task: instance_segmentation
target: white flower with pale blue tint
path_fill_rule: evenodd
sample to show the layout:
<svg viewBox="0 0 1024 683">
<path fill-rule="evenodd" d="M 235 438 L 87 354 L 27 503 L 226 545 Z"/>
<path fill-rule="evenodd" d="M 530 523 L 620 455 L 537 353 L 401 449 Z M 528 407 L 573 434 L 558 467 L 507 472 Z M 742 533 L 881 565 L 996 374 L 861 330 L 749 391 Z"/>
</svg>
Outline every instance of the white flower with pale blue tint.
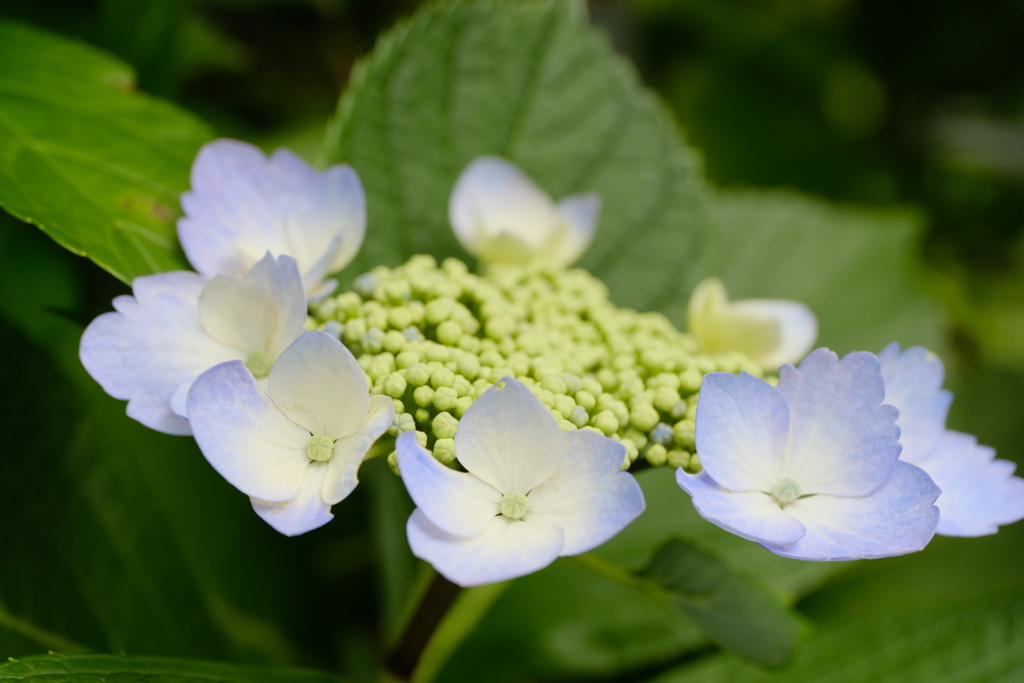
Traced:
<svg viewBox="0 0 1024 683">
<path fill-rule="evenodd" d="M 785 363 L 797 363 L 813 346 L 818 334 L 817 319 L 807 306 L 794 301 L 763 299 L 729 301 L 726 288 L 718 278 L 708 278 L 701 282 L 692 293 L 688 307 L 688 330 L 697 340 L 702 350 L 708 353 L 741 352 L 765 368 L 776 368 Z"/>
<path fill-rule="evenodd" d="M 127 414 L 146 426 L 168 434 L 191 435 L 185 400 L 189 387 L 199 374 L 218 363 L 235 359 L 245 362 L 256 376 L 265 378 L 278 355 L 305 330 L 306 302 L 296 261 L 286 255 L 275 259 L 268 254 L 243 277 L 221 275 L 210 280 L 193 272 L 177 271 L 135 278 L 132 296 L 119 296 L 113 301 L 116 311 L 100 315 L 86 328 L 80 343 L 80 359 L 89 374 L 113 397 L 128 401 Z"/>
<path fill-rule="evenodd" d="M 397 457 L 401 476 L 417 507 L 407 523 L 407 535 L 414 554 L 432 564 L 437 571 L 456 584 L 470 586 L 498 582 L 538 571 L 559 557 L 582 553 L 606 542 L 636 518 L 645 507 L 642 491 L 632 475 L 620 470 L 626 452 L 621 444 L 589 430 L 562 432 L 548 409 L 520 382 L 506 377 L 475 401 L 459 423 L 454 442 L 455 456 L 467 472 L 450 470 L 419 445 L 413 432 L 405 432 L 397 439 Z"/>
<path fill-rule="evenodd" d="M 236 360 L 215 366 L 198 377 L 188 394 L 188 410 L 195 439 L 207 460 L 228 482 L 250 497 L 254 510 L 277 531 L 290 537 L 318 528 L 332 519 L 331 506 L 346 498 L 358 484 L 357 471 L 371 445 L 393 423 L 394 411 L 390 397 L 369 395 L 365 375 L 349 350 L 322 330 L 304 333 L 281 353 L 270 372 L 265 391 L 242 362 Z"/>
<path fill-rule="evenodd" d="M 941 359 L 921 346 L 902 351 L 895 342 L 878 354 L 886 389 L 885 401 L 901 410 L 897 423 L 901 429 L 902 459 L 919 467 L 929 474 L 943 492 L 936 503 L 940 511 L 937 533 L 949 536 L 978 536 L 996 533 L 1001 525 L 1024 519 L 1024 479 L 1013 476 L 1015 463 L 995 459 L 995 449 L 978 444 L 974 436 L 946 429 L 946 418 L 953 394 L 943 389 L 944 369 Z"/>
<path fill-rule="evenodd" d="M 677 470 L 677 483 L 692 496 L 694 506 L 704 518 L 733 533 L 753 541 L 782 556 L 817 561 L 874 558 L 904 554 L 922 549 L 933 538 L 939 513 L 933 504 L 941 491 L 921 469 L 900 460 L 898 410 L 882 403 L 885 392 L 878 360 L 870 353 L 851 353 L 841 360 L 829 349 L 817 349 L 797 368 L 784 364 L 777 388 L 748 374 L 711 373 L 704 377 L 696 419 L 696 444 L 703 470 L 698 476 Z"/>
<path fill-rule="evenodd" d="M 481 156 L 472 161 L 463 171 L 457 181 L 449 200 L 449 218 L 456 236 L 464 248 L 476 258 L 487 263 L 540 263 L 557 267 L 569 266 L 579 258 L 593 239 L 601 209 L 601 197 L 591 193 L 571 195 L 556 203 L 513 163 L 496 156 Z"/>
<path fill-rule="evenodd" d="M 255 146 L 235 140 L 219 139 L 205 145 L 196 156 L 191 173 L 191 191 L 182 194 L 181 201 L 185 214 L 178 222 L 178 236 L 183 249 L 193 267 L 203 275 L 243 274 L 268 251 L 276 256 L 289 255 L 297 260 L 308 297 L 313 300 L 331 293 L 338 283 L 327 276 L 340 270 L 354 258 L 364 239 L 366 223 L 366 206 L 364 190 L 354 170 L 346 165 L 335 165 L 321 173 L 287 149 L 278 149 L 268 158 Z"/>
</svg>

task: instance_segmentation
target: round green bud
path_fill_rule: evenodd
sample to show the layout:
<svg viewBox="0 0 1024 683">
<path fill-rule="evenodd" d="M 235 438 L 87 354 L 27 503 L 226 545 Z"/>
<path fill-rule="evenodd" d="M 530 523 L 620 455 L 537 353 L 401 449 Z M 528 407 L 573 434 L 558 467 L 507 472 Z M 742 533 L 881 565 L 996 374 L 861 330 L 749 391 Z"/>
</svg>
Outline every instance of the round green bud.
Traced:
<svg viewBox="0 0 1024 683">
<path fill-rule="evenodd" d="M 638 429 L 643 432 L 647 432 L 654 428 L 657 423 L 658 418 L 657 411 L 655 411 L 653 405 L 645 404 L 640 404 L 630 414 L 630 422 Z"/>
<path fill-rule="evenodd" d="M 392 330 L 385 333 L 383 341 L 383 348 L 387 351 L 394 354 L 400 353 L 404 349 L 408 342 L 408 341 L 402 333 L 396 330 Z"/>
<path fill-rule="evenodd" d="M 388 327 L 388 312 L 382 308 L 377 308 L 367 313 L 365 317 L 368 328 L 378 328 L 383 330 L 384 328 Z"/>
<path fill-rule="evenodd" d="M 671 417 L 676 421 L 685 417 L 689 407 L 685 400 L 679 400 L 669 412 Z"/>
<path fill-rule="evenodd" d="M 627 424 L 630 420 L 630 412 L 625 403 L 617 400 L 610 405 L 609 409 L 616 417 L 621 425 Z"/>
<path fill-rule="evenodd" d="M 455 307 L 455 300 L 449 297 L 442 297 L 429 301 L 426 305 L 425 318 L 426 322 L 433 325 L 437 325 L 446 320 L 450 317 Z"/>
<path fill-rule="evenodd" d="M 451 464 L 456 458 L 453 438 L 438 438 L 435 442 L 433 450 L 433 454 L 434 458 L 446 466 Z"/>
<path fill-rule="evenodd" d="M 473 336 L 465 335 L 459 340 L 458 344 L 459 348 L 474 355 L 479 354 L 481 347 L 481 340 Z"/>
<path fill-rule="evenodd" d="M 436 335 L 439 342 L 446 345 L 452 346 L 456 345 L 464 333 L 460 324 L 452 320 L 446 320 L 438 325 L 436 331 Z"/>
<path fill-rule="evenodd" d="M 402 369 L 407 369 L 411 368 L 420 362 L 421 358 L 418 352 L 409 350 L 405 350 L 397 354 L 396 361 L 397 366 Z"/>
<path fill-rule="evenodd" d="M 478 398 L 493 386 L 493 383 L 485 380 L 478 379 L 473 383 L 474 389 L 474 398 Z"/>
<path fill-rule="evenodd" d="M 425 432 L 421 431 L 416 431 L 415 433 L 417 441 L 421 447 L 426 448 L 428 441 L 428 436 Z"/>
<path fill-rule="evenodd" d="M 597 372 L 596 377 L 597 381 L 601 383 L 602 391 L 612 392 L 618 387 L 619 379 L 617 374 L 609 368 L 602 368 Z"/>
<path fill-rule="evenodd" d="M 392 308 L 388 311 L 388 325 L 396 330 L 402 330 L 411 325 L 413 320 L 412 312 L 404 306 Z"/>
<path fill-rule="evenodd" d="M 688 403 L 685 419 L 693 421 L 697 420 L 696 419 L 698 406 L 696 401 Z"/>
<path fill-rule="evenodd" d="M 561 417 L 559 413 L 553 413 L 554 418 L 555 417 L 561 431 L 574 431 L 578 429 L 577 425 L 572 422 L 571 421 Z"/>
<path fill-rule="evenodd" d="M 332 298 L 326 298 L 316 304 L 312 307 L 317 317 L 324 320 L 328 320 L 334 318 L 337 311 L 337 300 Z"/>
<path fill-rule="evenodd" d="M 610 436 L 619 430 L 619 421 L 614 414 L 609 410 L 603 410 L 594 416 L 591 421 L 593 425 L 603 432 L 606 436 Z"/>
<path fill-rule="evenodd" d="M 407 387 L 407 379 L 397 372 L 393 372 L 384 377 L 383 388 L 383 393 L 393 398 L 399 398 L 404 395 Z"/>
<path fill-rule="evenodd" d="M 581 380 L 579 391 L 584 391 L 591 394 L 593 396 L 598 396 L 604 392 L 603 386 L 593 377 L 585 377 Z"/>
<path fill-rule="evenodd" d="M 458 398 L 458 394 L 454 388 L 441 386 L 434 391 L 433 400 L 433 404 L 436 409 L 442 411 L 447 411 L 454 410 L 457 404 Z"/>
<path fill-rule="evenodd" d="M 627 453 L 627 457 L 630 462 L 631 463 L 637 460 L 639 456 L 639 450 L 635 444 L 630 439 L 622 439 L 621 442 L 626 449 Z"/>
<path fill-rule="evenodd" d="M 591 392 L 585 390 L 581 390 L 575 393 L 575 400 L 578 406 L 581 406 L 588 411 L 592 410 L 597 403 L 597 400 Z"/>
<path fill-rule="evenodd" d="M 691 454 L 688 451 L 680 449 L 674 449 L 667 452 L 666 461 L 667 465 L 673 468 L 683 467 L 684 469 L 689 466 Z"/>
<path fill-rule="evenodd" d="M 387 463 L 392 471 L 396 476 L 400 476 L 400 472 L 398 466 L 397 455 L 397 451 L 392 451 L 387 458 Z"/>
<path fill-rule="evenodd" d="M 452 257 L 447 257 L 442 262 L 441 269 L 451 277 L 455 277 L 468 274 L 468 266 L 459 259 Z"/>
<path fill-rule="evenodd" d="M 429 410 L 425 408 L 419 408 L 414 412 L 415 421 L 420 424 L 425 424 L 431 422 L 431 414 Z"/>
<path fill-rule="evenodd" d="M 394 304 L 400 304 L 411 298 L 411 290 L 410 283 L 404 279 L 388 281 L 383 287 L 383 293 L 386 300 Z"/>
<path fill-rule="evenodd" d="M 623 436 L 623 439 L 631 441 L 638 449 L 642 449 L 647 446 L 648 440 L 647 435 L 634 428 L 629 428 Z"/>
<path fill-rule="evenodd" d="M 308 443 L 307 450 L 307 454 L 310 459 L 315 462 L 327 462 L 334 456 L 334 440 L 324 435 L 312 435 Z"/>
<path fill-rule="evenodd" d="M 554 404 L 555 395 L 551 392 L 542 388 L 541 387 L 536 394 L 538 398 L 543 404 L 549 408 L 552 408 Z"/>
<path fill-rule="evenodd" d="M 477 377 L 481 366 L 479 359 L 474 355 L 468 352 L 457 361 L 459 374 L 471 381 Z"/>
<path fill-rule="evenodd" d="M 361 297 L 355 292 L 350 291 L 342 294 L 335 298 L 336 306 L 335 316 L 341 321 L 343 314 L 345 318 L 355 318 L 358 314 L 359 308 L 362 303 Z"/>
<path fill-rule="evenodd" d="M 566 393 L 573 395 L 577 393 L 581 388 L 581 380 L 577 375 L 570 372 L 566 372 L 561 376 L 561 380 L 565 383 L 566 389 Z"/>
<path fill-rule="evenodd" d="M 674 438 L 676 442 L 681 446 L 688 449 L 693 449 L 695 444 L 695 422 L 689 419 L 685 419 L 676 423 L 673 428 Z"/>
<path fill-rule="evenodd" d="M 392 424 L 392 428 L 388 429 L 389 433 L 395 436 L 403 432 L 413 430 L 415 429 L 415 422 L 413 417 L 410 413 L 397 413 Z"/>
<path fill-rule="evenodd" d="M 666 446 L 670 446 L 674 438 L 674 431 L 672 427 L 660 421 L 651 431 L 649 435 L 651 441 Z"/>
<path fill-rule="evenodd" d="M 474 389 L 472 383 L 464 377 L 460 375 L 456 375 L 452 388 L 455 389 L 459 397 L 472 396 Z"/>
<path fill-rule="evenodd" d="M 509 492 L 504 495 L 500 504 L 500 511 L 502 515 L 509 519 L 516 520 L 522 519 L 526 514 L 529 505 L 527 496 L 523 494 L 514 492 Z"/>
<path fill-rule="evenodd" d="M 408 383 L 415 387 L 420 387 L 425 385 L 429 382 L 431 375 L 431 371 L 427 365 L 421 362 L 412 366 L 407 369 L 406 376 Z"/>
<path fill-rule="evenodd" d="M 574 412 L 576 407 L 575 401 L 571 397 L 557 393 L 554 397 L 554 401 L 551 407 L 561 415 L 564 419 L 570 419 Z"/>
<path fill-rule="evenodd" d="M 643 380 L 636 376 L 632 376 L 622 380 L 617 393 L 623 398 L 627 400 L 641 394 L 645 391 L 645 386 Z"/>
<path fill-rule="evenodd" d="M 479 357 L 479 362 L 483 365 L 490 366 L 491 368 L 505 366 L 505 358 L 493 348 L 482 352 Z"/>
<path fill-rule="evenodd" d="M 691 394 L 699 390 L 703 379 L 703 375 L 698 369 L 688 369 L 680 374 L 680 391 Z"/>
<path fill-rule="evenodd" d="M 648 379 L 647 384 L 648 388 L 653 389 L 666 388 L 678 390 L 680 383 L 679 375 L 669 372 L 662 372 Z"/>
<path fill-rule="evenodd" d="M 371 327 L 363 336 L 361 340 L 362 347 L 367 353 L 374 354 L 380 353 L 383 349 L 383 345 L 385 334 L 379 327 Z"/>
<path fill-rule="evenodd" d="M 484 327 L 486 335 L 490 338 L 496 340 L 500 340 L 512 334 L 516 328 L 516 323 L 515 319 L 507 315 L 500 315 L 488 320 Z"/>
<path fill-rule="evenodd" d="M 433 388 L 437 389 L 443 387 L 453 387 L 455 380 L 455 373 L 450 370 L 446 367 L 441 367 L 434 370 L 430 376 L 430 383 Z"/>
<path fill-rule="evenodd" d="M 678 391 L 673 388 L 662 386 L 655 390 L 653 402 L 654 407 L 665 413 L 670 413 L 675 406 L 681 400 Z"/>
<path fill-rule="evenodd" d="M 686 471 L 692 474 L 699 474 L 702 470 L 702 465 L 698 454 L 694 452 L 691 456 L 689 460 L 688 466 L 685 467 Z"/>
<path fill-rule="evenodd" d="M 438 439 L 454 438 L 458 425 L 458 420 L 447 412 L 441 412 L 433 418 L 431 425 L 434 434 Z"/>
<path fill-rule="evenodd" d="M 461 419 L 465 413 L 472 404 L 475 399 L 471 396 L 462 396 L 457 401 L 455 411 L 456 416 Z"/>
<path fill-rule="evenodd" d="M 554 394 L 566 394 L 568 390 L 565 382 L 560 377 L 552 375 L 550 375 L 541 380 L 541 387 Z"/>
<path fill-rule="evenodd" d="M 399 399 L 395 398 L 392 401 L 393 407 L 396 415 L 405 412 L 405 406 L 403 401 Z"/>
<path fill-rule="evenodd" d="M 666 464 L 667 460 L 667 449 L 661 444 L 655 443 L 650 446 L 645 453 L 645 459 L 653 466 L 662 466 Z"/>
<path fill-rule="evenodd" d="M 413 398 L 416 404 L 422 408 L 425 408 L 433 403 L 434 395 L 434 390 L 428 386 L 420 386 L 413 391 Z"/>
<path fill-rule="evenodd" d="M 421 331 L 412 325 L 401 330 L 403 334 L 409 342 L 423 342 L 425 338 Z"/>
<path fill-rule="evenodd" d="M 568 419 L 579 428 L 585 427 L 589 421 L 589 415 L 586 409 L 581 406 L 577 405 Z"/>
<path fill-rule="evenodd" d="M 343 340 L 346 344 L 353 345 L 361 340 L 365 335 L 367 330 L 365 320 L 358 318 L 352 318 L 344 324 Z"/>
<path fill-rule="evenodd" d="M 393 360 L 381 354 L 371 362 L 368 374 L 376 381 L 394 371 L 394 364 Z"/>
</svg>

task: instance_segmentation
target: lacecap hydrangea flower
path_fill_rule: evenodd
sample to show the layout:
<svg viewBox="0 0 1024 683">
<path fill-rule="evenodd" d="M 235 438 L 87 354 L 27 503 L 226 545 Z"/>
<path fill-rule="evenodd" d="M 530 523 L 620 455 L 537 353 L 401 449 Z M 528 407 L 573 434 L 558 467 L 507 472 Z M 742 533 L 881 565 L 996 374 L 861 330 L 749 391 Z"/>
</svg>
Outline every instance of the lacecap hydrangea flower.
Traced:
<svg viewBox="0 0 1024 683">
<path fill-rule="evenodd" d="M 701 282 L 692 293 L 688 307 L 687 329 L 697 340 L 702 350 L 713 354 L 735 351 L 741 352 L 764 367 L 774 369 L 786 363 L 795 363 L 802 359 L 813 346 L 818 334 L 817 319 L 808 307 L 798 302 L 785 300 L 757 299 L 730 301 L 724 284 L 716 278 L 708 278 Z"/>
<path fill-rule="evenodd" d="M 816 561 L 873 558 L 904 554 L 922 549 L 934 535 L 940 511 L 933 505 L 941 491 L 922 469 L 900 460 L 898 409 L 882 403 L 886 393 L 879 362 L 872 353 L 849 353 L 841 360 L 828 349 L 817 349 L 797 367 L 783 365 L 777 387 L 746 374 L 713 373 L 705 377 L 697 414 L 696 443 L 704 470 L 697 476 L 678 470 L 677 483 L 692 496 L 694 506 L 704 518 L 733 533 L 753 541 L 782 556 Z"/>
<path fill-rule="evenodd" d="M 354 258 L 364 239 L 366 223 L 366 207 L 364 190 L 354 170 L 346 165 L 334 165 L 321 173 L 287 149 L 278 149 L 268 158 L 256 146 L 236 140 L 218 139 L 205 145 L 198 153 L 191 170 L 191 191 L 182 194 L 181 201 L 185 215 L 178 221 L 178 237 L 188 260 L 198 272 L 209 277 L 222 273 L 243 274 L 268 251 L 274 255 L 288 255 L 296 259 L 309 299 L 316 299 L 331 293 L 336 287 L 336 281 L 326 276 L 340 270 Z"/>
<path fill-rule="evenodd" d="M 999 526 L 1024 519 L 1024 480 L 1013 475 L 1016 466 L 1012 462 L 995 459 L 995 449 L 979 445 L 974 436 L 946 429 L 946 418 L 953 394 L 943 389 L 944 369 L 941 359 L 921 346 L 902 350 L 898 344 L 892 343 L 878 355 L 885 384 L 885 402 L 898 408 L 900 413 L 897 425 L 901 428 L 902 460 L 917 466 L 926 471 L 943 492 L 936 502 L 940 512 L 937 533 L 949 536 L 978 536 L 996 533 Z"/>
<path fill-rule="evenodd" d="M 556 267 L 565 267 L 576 261 L 592 241 L 600 214 L 601 200 L 598 195 L 590 193 L 568 196 L 556 203 L 513 163 L 499 157 L 483 156 L 475 159 L 461 173 L 451 194 L 449 204 L 449 218 L 456 236 L 468 253 L 487 263 L 542 263 Z"/>
<path fill-rule="evenodd" d="M 113 397 L 129 401 L 126 414 L 150 428 L 170 434 L 190 435 L 185 396 L 196 377 L 208 368 L 228 360 L 242 361 L 257 378 L 266 378 L 277 356 L 305 330 L 306 302 L 297 263 L 289 256 L 272 257 L 268 254 L 243 276 L 219 275 L 210 280 L 193 272 L 177 271 L 139 277 L 133 281 L 133 296 L 120 296 L 113 301 L 116 311 L 100 315 L 87 327 L 80 341 L 80 359 L 89 374 Z"/>
<path fill-rule="evenodd" d="M 188 394 L 188 407 L 193 433 L 204 456 L 221 475 L 250 498 L 255 511 L 277 531 L 290 536 L 307 532 L 332 520 L 331 507 L 347 497 L 358 484 L 358 469 L 370 447 L 393 421 L 394 413 L 390 398 L 369 395 L 364 374 L 350 352 L 339 342 L 320 330 L 303 334 L 284 350 L 271 368 L 265 392 L 242 361 L 223 362 L 198 377 Z"/>
<path fill-rule="evenodd" d="M 467 472 L 457 472 L 443 465 L 419 444 L 414 434 L 406 431 L 397 441 L 398 463 L 403 481 L 417 506 L 406 525 L 409 542 L 415 556 L 430 562 L 442 575 L 460 586 L 472 586 L 510 579 L 537 571 L 561 556 L 580 554 L 607 541 L 640 515 L 646 505 L 640 487 L 630 474 L 619 471 L 626 451 L 622 445 L 592 430 L 562 432 L 547 408 L 521 383 L 507 376 L 482 394 L 466 412 L 454 437 L 454 454 Z"/>
</svg>

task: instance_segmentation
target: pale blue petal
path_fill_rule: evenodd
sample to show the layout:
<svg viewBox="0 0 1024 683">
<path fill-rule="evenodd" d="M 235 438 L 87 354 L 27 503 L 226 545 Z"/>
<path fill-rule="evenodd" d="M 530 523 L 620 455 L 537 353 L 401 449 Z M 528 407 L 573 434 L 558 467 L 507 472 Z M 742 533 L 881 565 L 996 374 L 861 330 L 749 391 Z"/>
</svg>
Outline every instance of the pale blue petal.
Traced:
<svg viewBox="0 0 1024 683">
<path fill-rule="evenodd" d="M 562 446 L 562 432 L 547 407 L 521 383 L 506 376 L 474 402 L 461 419 L 455 437 L 455 453 L 460 463 L 468 470 L 504 494 L 511 492 L 525 494 L 550 477 L 559 469 L 565 456 Z"/>
<path fill-rule="evenodd" d="M 881 486 L 891 475 L 900 454 L 899 429 L 895 424 L 899 412 L 891 406 L 882 405 L 885 390 L 878 361 L 873 354 L 862 352 L 848 354 L 840 361 L 834 352 L 823 348 L 812 352 L 797 369 L 787 365 L 781 368 L 778 389 L 789 404 L 790 436 L 782 466 L 782 476 L 797 482 L 804 494 L 827 494 L 839 496 L 865 496 Z"/>
<path fill-rule="evenodd" d="M 979 536 L 997 533 L 999 525 L 1009 524 L 1024 518 L 1024 479 L 1013 476 L 1016 466 L 1011 461 L 995 460 L 995 449 L 977 444 L 975 436 L 948 430 L 929 457 L 918 463 L 919 467 L 925 470 L 943 492 L 936 503 L 940 511 L 937 534 L 951 536 Z"/>
<path fill-rule="evenodd" d="M 269 376 L 268 392 L 274 403 L 284 414 L 312 434 L 337 439 L 355 434 L 366 420 L 369 403 L 369 394 L 364 373 L 353 355 L 341 342 L 319 329 L 303 334 L 282 352 L 274 364 Z"/>
<path fill-rule="evenodd" d="M 196 441 L 207 460 L 228 482 L 251 497 L 270 502 L 286 502 L 298 495 L 309 460 L 307 455 L 310 433 L 287 418 L 258 386 L 252 375 L 239 360 L 218 365 L 203 373 L 193 384 L 188 396 L 188 415 Z"/>
<path fill-rule="evenodd" d="M 328 463 L 307 462 L 299 492 L 292 500 L 277 503 L 251 498 L 252 506 L 256 513 L 276 530 L 287 536 L 296 536 L 320 527 L 333 519 L 330 505 L 324 501 L 320 493 L 328 471 Z"/>
<path fill-rule="evenodd" d="M 878 558 L 907 554 L 923 549 L 933 537 L 940 514 L 934 503 L 941 492 L 924 471 L 908 463 L 898 462 L 891 478 L 870 495 L 859 497 L 841 497 L 822 494 L 799 499 L 786 507 L 786 511 L 801 522 L 807 529 L 806 535 L 795 543 L 783 544 L 762 544 L 765 548 L 785 557 L 817 561 L 831 561 Z"/>
<path fill-rule="evenodd" d="M 420 446 L 413 432 L 407 431 L 400 435 L 396 442 L 398 464 L 402 479 L 413 501 L 434 526 L 453 536 L 470 537 L 478 535 L 485 530 L 494 516 L 500 514 L 500 505 L 503 494 L 471 473 L 454 471 L 439 462 L 426 450 Z"/>
<path fill-rule="evenodd" d="M 943 390 L 944 368 L 940 358 L 923 347 L 913 347 L 901 352 L 900 345 L 893 343 L 886 347 L 878 356 L 885 385 L 885 403 L 895 406 L 900 412 L 897 424 L 901 428 L 900 442 L 903 448 L 901 455 L 902 460 L 916 464 L 929 455 L 943 437 L 947 415 L 953 397 L 949 391 Z"/>
<path fill-rule="evenodd" d="M 528 508 L 524 519 L 530 522 L 540 520 L 561 526 L 564 532 L 564 545 L 560 555 L 573 555 L 588 551 L 602 544 L 620 532 L 644 511 L 645 503 L 641 488 L 633 476 L 620 470 L 626 451 L 620 443 L 588 430 L 563 432 L 563 439 L 566 456 L 561 467 L 551 478 L 535 487 L 528 496 Z"/>
<path fill-rule="evenodd" d="M 192 434 L 188 422 L 172 410 L 171 399 L 182 384 L 187 387 L 203 371 L 221 362 L 244 357 L 244 353 L 213 340 L 203 330 L 199 322 L 198 301 L 206 279 L 192 272 L 175 271 L 136 278 L 133 282 L 134 296 L 121 296 L 114 300 L 116 312 L 105 313 L 92 321 L 81 337 L 79 353 L 82 364 L 93 378 L 113 397 L 129 401 L 126 414 L 148 427 L 166 433 L 180 435 Z"/>
<path fill-rule="evenodd" d="M 702 384 L 696 419 L 696 444 L 703 468 L 721 486 L 736 491 L 755 491 L 770 492 L 779 481 L 781 463 L 789 432 L 789 410 L 785 400 L 779 392 L 765 381 L 743 372 L 738 376 L 723 372 L 706 374 Z"/>
<path fill-rule="evenodd" d="M 494 583 L 530 574 L 547 566 L 559 556 L 563 543 L 563 532 L 560 526 L 536 521 L 532 523 L 525 520 L 511 520 L 501 515 L 493 517 L 484 531 L 477 536 L 466 538 L 451 535 L 434 526 L 420 509 L 415 509 L 407 524 L 407 536 L 414 555 L 430 563 L 440 573 L 455 584 L 465 587 Z"/>
<path fill-rule="evenodd" d="M 803 537 L 805 533 L 804 525 L 785 511 L 773 497 L 759 491 L 738 492 L 722 488 L 705 472 L 692 476 L 679 467 L 676 474 L 678 484 L 692 497 L 695 508 L 702 517 L 731 533 L 752 541 L 764 543 L 790 543 Z"/>
</svg>

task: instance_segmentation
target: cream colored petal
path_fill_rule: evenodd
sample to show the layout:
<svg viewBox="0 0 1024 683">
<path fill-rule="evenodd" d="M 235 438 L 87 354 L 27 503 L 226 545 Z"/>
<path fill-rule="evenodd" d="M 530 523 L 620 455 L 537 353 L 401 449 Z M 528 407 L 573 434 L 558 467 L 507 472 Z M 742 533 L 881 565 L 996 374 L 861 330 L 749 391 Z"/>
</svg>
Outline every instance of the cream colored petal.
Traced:
<svg viewBox="0 0 1024 683">
<path fill-rule="evenodd" d="M 328 464 L 328 473 L 323 484 L 323 499 L 331 504 L 336 504 L 348 496 L 358 484 L 358 470 L 369 449 L 380 436 L 385 433 L 394 420 L 394 409 L 392 400 L 388 396 L 377 395 L 370 397 L 368 414 L 364 423 L 355 434 L 337 440 L 334 449 L 334 455 Z"/>
</svg>

